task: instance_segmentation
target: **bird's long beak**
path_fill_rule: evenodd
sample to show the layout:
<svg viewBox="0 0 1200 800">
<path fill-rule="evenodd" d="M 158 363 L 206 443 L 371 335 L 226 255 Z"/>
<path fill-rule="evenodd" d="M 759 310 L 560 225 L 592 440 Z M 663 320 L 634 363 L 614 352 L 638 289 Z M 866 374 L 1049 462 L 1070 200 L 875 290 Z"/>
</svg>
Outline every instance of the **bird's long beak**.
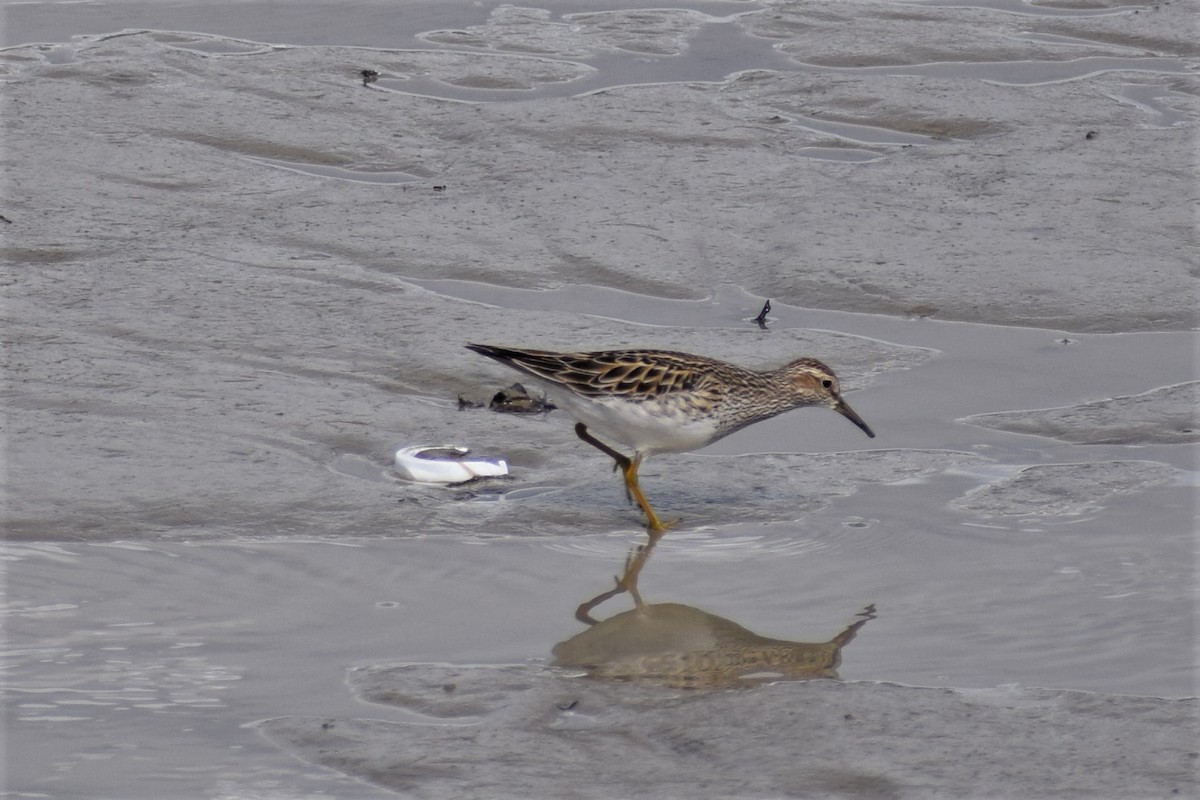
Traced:
<svg viewBox="0 0 1200 800">
<path fill-rule="evenodd" d="M 875 438 L 875 434 L 867 424 L 842 398 L 838 397 L 833 409 L 848 419 L 861 429 L 868 437 Z"/>
</svg>

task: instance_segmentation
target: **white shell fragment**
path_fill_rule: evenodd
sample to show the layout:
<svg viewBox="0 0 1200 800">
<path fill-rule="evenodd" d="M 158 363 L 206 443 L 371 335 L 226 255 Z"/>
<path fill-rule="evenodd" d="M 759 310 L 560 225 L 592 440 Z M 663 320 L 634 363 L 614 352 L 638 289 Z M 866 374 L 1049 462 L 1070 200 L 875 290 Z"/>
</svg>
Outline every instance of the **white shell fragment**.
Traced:
<svg viewBox="0 0 1200 800">
<path fill-rule="evenodd" d="M 394 461 L 396 470 L 401 476 L 414 481 L 428 483 L 458 483 L 481 477 L 503 476 L 508 474 L 507 462 L 503 459 L 477 456 L 469 457 L 470 450 L 465 447 L 453 445 L 417 446 L 400 448 L 395 453 Z"/>
</svg>

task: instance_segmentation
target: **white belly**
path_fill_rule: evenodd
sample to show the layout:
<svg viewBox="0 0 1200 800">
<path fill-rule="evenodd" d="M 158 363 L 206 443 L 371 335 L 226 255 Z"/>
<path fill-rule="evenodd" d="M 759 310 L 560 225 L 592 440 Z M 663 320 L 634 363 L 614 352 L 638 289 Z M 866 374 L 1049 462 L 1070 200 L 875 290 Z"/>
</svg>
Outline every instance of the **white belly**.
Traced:
<svg viewBox="0 0 1200 800">
<path fill-rule="evenodd" d="M 589 401 L 552 385 L 545 385 L 549 397 L 561 408 L 578 421 L 583 423 L 599 438 L 623 444 L 645 455 L 657 452 L 683 452 L 700 448 L 712 441 L 717 432 L 716 423 L 711 419 L 696 420 L 679 413 L 671 414 L 665 406 L 653 400 L 637 403 L 616 400 Z"/>
</svg>

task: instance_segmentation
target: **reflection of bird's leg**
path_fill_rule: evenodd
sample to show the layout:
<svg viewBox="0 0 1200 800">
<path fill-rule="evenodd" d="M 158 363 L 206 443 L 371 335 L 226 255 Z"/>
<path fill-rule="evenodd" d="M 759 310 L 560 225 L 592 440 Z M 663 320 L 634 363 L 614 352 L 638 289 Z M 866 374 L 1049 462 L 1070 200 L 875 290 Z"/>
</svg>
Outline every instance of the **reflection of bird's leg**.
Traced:
<svg viewBox="0 0 1200 800">
<path fill-rule="evenodd" d="M 647 529 L 653 539 L 665 532 L 673 523 L 662 523 L 647 500 L 638 483 L 637 474 L 643 456 L 636 453 L 632 459 L 620 453 L 591 435 L 583 423 L 577 423 L 575 427 L 576 436 L 612 457 L 622 472 L 627 493 L 638 505 L 645 514 L 648 521 Z"/>
<path fill-rule="evenodd" d="M 645 606 L 637 586 L 637 580 L 642 568 L 647 560 L 655 542 L 656 538 L 651 534 L 650 544 L 646 546 L 640 546 L 627 556 L 624 573 L 617 581 L 617 588 L 628 591 L 637 609 L 642 610 Z"/>
<path fill-rule="evenodd" d="M 640 610 L 645 608 L 645 604 L 640 595 L 637 584 L 639 575 L 649 558 L 657 542 L 663 534 L 650 532 L 647 545 L 640 545 L 627 556 L 623 574 L 617 578 L 614 588 L 599 595 L 580 605 L 576 611 L 576 619 L 588 625 L 594 625 L 597 621 L 590 616 L 590 611 L 599 604 L 621 593 L 629 592 L 634 601 L 635 607 Z"/>
</svg>

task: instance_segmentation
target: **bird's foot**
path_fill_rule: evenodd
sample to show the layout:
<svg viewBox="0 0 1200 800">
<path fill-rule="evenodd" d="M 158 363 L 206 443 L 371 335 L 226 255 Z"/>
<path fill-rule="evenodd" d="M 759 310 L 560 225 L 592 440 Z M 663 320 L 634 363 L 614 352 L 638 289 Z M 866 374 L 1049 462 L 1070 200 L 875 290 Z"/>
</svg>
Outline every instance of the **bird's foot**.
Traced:
<svg viewBox="0 0 1200 800">
<path fill-rule="evenodd" d="M 655 541 L 668 531 L 678 526 L 682 519 L 677 518 L 664 522 L 659 519 L 655 513 L 651 512 L 648 514 L 647 531 L 651 541 Z"/>
</svg>

